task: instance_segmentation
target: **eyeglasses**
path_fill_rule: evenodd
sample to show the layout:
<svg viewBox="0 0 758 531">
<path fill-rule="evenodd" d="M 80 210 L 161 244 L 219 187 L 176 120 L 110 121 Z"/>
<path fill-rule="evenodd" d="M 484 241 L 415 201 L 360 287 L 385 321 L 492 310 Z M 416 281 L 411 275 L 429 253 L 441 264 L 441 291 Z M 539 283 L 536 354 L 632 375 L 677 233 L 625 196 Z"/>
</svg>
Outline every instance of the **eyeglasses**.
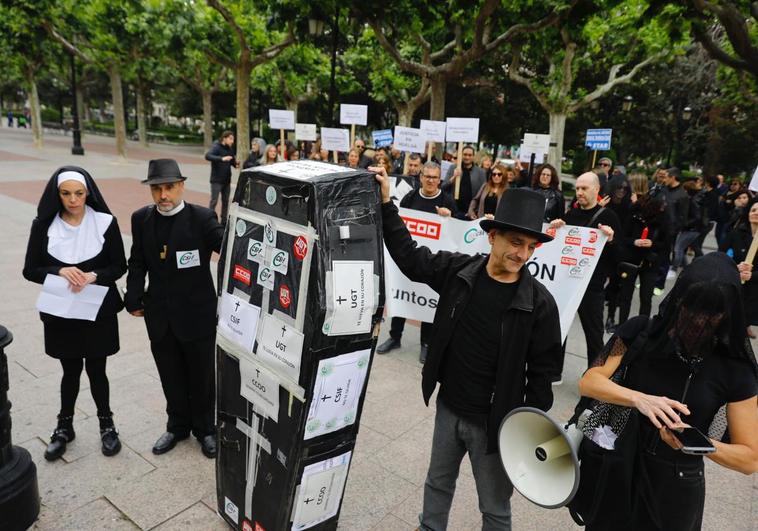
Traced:
<svg viewBox="0 0 758 531">
<path fill-rule="evenodd" d="M 423 174 L 422 177 L 429 180 L 437 180 L 441 178 L 439 176 L 435 176 Z"/>
<path fill-rule="evenodd" d="M 504 174 L 501 172 L 494 172 L 494 171 L 490 174 L 493 176 L 501 176 Z"/>
<path fill-rule="evenodd" d="M 603 167 L 610 167 L 610 164 L 608 163 L 603 162 L 603 163 L 598 164 Z"/>
</svg>

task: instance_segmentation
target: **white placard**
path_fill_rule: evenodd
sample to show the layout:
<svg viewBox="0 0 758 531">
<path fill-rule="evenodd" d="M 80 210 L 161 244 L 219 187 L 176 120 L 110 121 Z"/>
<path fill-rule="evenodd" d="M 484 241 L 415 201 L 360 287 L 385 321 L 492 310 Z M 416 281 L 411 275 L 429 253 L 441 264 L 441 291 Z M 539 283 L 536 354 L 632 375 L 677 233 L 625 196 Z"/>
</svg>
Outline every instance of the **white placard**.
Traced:
<svg viewBox="0 0 758 531">
<path fill-rule="evenodd" d="M 424 120 L 423 118 L 420 122 L 420 129 L 426 133 L 427 141 L 440 142 L 446 142 L 446 131 L 447 123 L 443 121 Z"/>
<path fill-rule="evenodd" d="M 543 231 L 554 235 L 554 241 L 539 246 L 524 267 L 534 277 L 545 286 L 555 299 L 559 311 L 562 339 L 566 336 L 606 242 L 606 236 L 596 229 L 582 227 L 568 226 L 555 230 L 543 225 Z M 463 221 L 448 217 L 443 218 L 435 214 L 401 208 L 400 213 L 413 239 L 420 246 L 425 246 L 433 252 L 444 251 L 471 254 L 488 254 L 491 250 L 486 234 L 479 225 L 479 220 Z M 428 285 L 411 281 L 402 273 L 385 248 L 385 287 L 387 316 L 392 317 L 396 316 L 427 322 L 433 321 L 439 297 Z"/>
<path fill-rule="evenodd" d="M 247 400 L 255 406 L 257 411 L 269 417 L 276 422 L 278 422 L 279 405 L 279 385 L 275 378 L 271 377 L 263 367 L 256 363 L 244 358 L 239 358 L 240 376 L 240 394 Z"/>
<path fill-rule="evenodd" d="M 479 118 L 447 118 L 446 125 L 446 140 L 449 142 L 467 142 L 474 143 L 478 142 Z"/>
<path fill-rule="evenodd" d="M 367 125 L 367 121 L 368 105 L 342 104 L 340 106 L 340 124 L 354 125 Z"/>
<path fill-rule="evenodd" d="M 550 134 L 543 134 L 525 133 L 522 145 L 523 148 L 527 148 L 530 152 L 538 152 L 545 153 L 549 151 L 550 141 Z"/>
<path fill-rule="evenodd" d="M 270 314 L 264 314 L 255 354 L 257 358 L 273 370 L 289 378 L 296 383 L 299 381 L 300 369 L 304 335 L 296 329 Z"/>
<path fill-rule="evenodd" d="M 376 309 L 373 267 L 373 261 L 332 261 L 332 271 L 327 271 L 327 310 L 323 328 L 323 333 L 330 336 L 368 333 L 371 329 L 372 316 Z"/>
<path fill-rule="evenodd" d="M 755 170 L 750 183 L 748 188 L 752 191 L 758 191 L 758 168 L 757 166 Z"/>
<path fill-rule="evenodd" d="M 304 436 L 305 440 L 333 432 L 353 424 L 357 415 L 359 398 L 363 390 L 370 359 L 370 350 L 366 349 L 322 360 L 319 362 L 313 396 L 311 398 Z"/>
<path fill-rule="evenodd" d="M 313 141 L 317 140 L 317 124 L 301 123 L 295 123 L 295 136 L 296 140 L 303 141 Z"/>
<path fill-rule="evenodd" d="M 413 191 L 413 188 L 401 177 L 396 177 L 394 181 L 390 178 L 390 197 L 393 197 L 399 201 L 400 201 L 409 193 Z"/>
<path fill-rule="evenodd" d="M 426 134 L 420 129 L 411 128 L 399 126 L 395 126 L 394 131 L 394 146 L 397 150 L 418 153 L 425 153 L 426 147 Z"/>
<path fill-rule="evenodd" d="M 297 490 L 296 504 L 294 509 L 292 531 L 300 531 L 310 528 L 335 516 L 338 512 L 347 477 L 352 452 L 349 451 L 341 455 L 304 467 L 302 478 Z"/>
<path fill-rule="evenodd" d="M 100 308 L 109 288 L 105 286 L 90 284 L 77 293 L 72 292 L 66 279 L 58 275 L 46 274 L 42 289 L 36 303 L 37 311 L 65 318 L 95 321 Z"/>
<path fill-rule="evenodd" d="M 519 160 L 524 164 L 528 164 L 531 159 L 531 155 L 534 154 L 535 156 L 535 164 L 542 164 L 544 161 L 546 155 L 546 151 L 542 151 L 536 150 L 530 147 L 525 145 L 521 145 L 519 151 Z"/>
<path fill-rule="evenodd" d="M 308 180 L 312 178 L 330 174 L 351 172 L 356 170 L 320 161 L 306 160 L 297 160 L 295 161 L 280 162 L 269 165 L 255 167 L 251 169 L 253 171 L 302 180 Z"/>
<path fill-rule="evenodd" d="M 271 129 L 278 129 L 291 130 L 295 129 L 295 115 L 294 111 L 286 110 L 269 109 L 269 125 Z"/>
<path fill-rule="evenodd" d="M 219 332 L 223 334 L 227 339 L 242 347 L 244 351 L 252 354 L 253 350 L 253 343 L 256 336 L 259 316 L 260 314 L 260 308 L 245 301 L 229 293 L 223 293 L 221 299 L 219 307 L 218 326 Z"/>
<path fill-rule="evenodd" d="M 455 166 L 454 162 L 444 160 L 440 162 L 441 170 L 441 176 L 443 181 L 446 180 L 448 173 L 451 170 L 449 169 Z"/>
<path fill-rule="evenodd" d="M 329 151 L 348 152 L 350 148 L 350 131 L 346 129 L 328 128 L 321 128 L 321 148 Z"/>
</svg>

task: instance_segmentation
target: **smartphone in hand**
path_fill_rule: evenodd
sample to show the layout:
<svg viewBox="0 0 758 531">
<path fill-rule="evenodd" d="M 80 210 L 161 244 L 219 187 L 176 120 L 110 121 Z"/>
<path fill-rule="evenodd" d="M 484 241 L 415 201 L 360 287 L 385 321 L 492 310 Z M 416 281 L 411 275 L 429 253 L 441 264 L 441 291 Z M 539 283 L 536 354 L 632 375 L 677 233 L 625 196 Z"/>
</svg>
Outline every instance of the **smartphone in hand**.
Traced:
<svg viewBox="0 0 758 531">
<path fill-rule="evenodd" d="M 712 453 L 716 451 L 716 449 L 708 438 L 696 428 L 692 427 L 685 427 L 677 430 L 673 430 L 673 433 L 676 437 L 683 445 L 681 451 L 686 454 L 695 455 L 704 455 Z"/>
</svg>

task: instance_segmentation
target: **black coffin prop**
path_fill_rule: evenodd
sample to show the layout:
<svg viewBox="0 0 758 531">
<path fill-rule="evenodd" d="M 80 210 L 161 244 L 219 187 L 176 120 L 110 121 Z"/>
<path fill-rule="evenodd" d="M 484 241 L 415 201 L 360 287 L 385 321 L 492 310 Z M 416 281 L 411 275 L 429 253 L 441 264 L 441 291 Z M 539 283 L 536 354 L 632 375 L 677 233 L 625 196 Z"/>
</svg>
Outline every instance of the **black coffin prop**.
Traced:
<svg viewBox="0 0 758 531">
<path fill-rule="evenodd" d="M 218 429 L 217 490 L 220 515 L 236 529 L 259 531 L 335 529 L 359 424 L 383 303 L 383 262 L 379 189 L 372 174 L 310 161 L 292 161 L 241 172 L 230 214 L 219 266 L 219 321 L 217 338 L 217 419 Z"/>
</svg>

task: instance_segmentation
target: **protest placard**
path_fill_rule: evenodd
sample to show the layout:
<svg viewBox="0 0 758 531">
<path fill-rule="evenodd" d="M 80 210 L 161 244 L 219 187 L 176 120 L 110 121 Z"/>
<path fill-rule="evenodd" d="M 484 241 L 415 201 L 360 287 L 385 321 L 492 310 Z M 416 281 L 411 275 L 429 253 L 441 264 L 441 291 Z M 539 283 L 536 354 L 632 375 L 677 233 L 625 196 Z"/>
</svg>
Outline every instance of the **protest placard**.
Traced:
<svg viewBox="0 0 758 531">
<path fill-rule="evenodd" d="M 295 138 L 299 141 L 313 141 L 317 140 L 317 128 L 316 124 L 302 123 L 295 123 Z"/>
<path fill-rule="evenodd" d="M 331 128 L 325 128 L 321 127 L 321 148 L 334 152 L 334 162 L 337 163 L 337 152 L 348 152 L 350 148 L 349 132 L 347 129 Z"/>
<path fill-rule="evenodd" d="M 426 135 L 422 130 L 408 127 L 396 126 L 394 130 L 394 147 L 399 150 L 414 153 L 424 153 L 426 144 Z"/>
</svg>

